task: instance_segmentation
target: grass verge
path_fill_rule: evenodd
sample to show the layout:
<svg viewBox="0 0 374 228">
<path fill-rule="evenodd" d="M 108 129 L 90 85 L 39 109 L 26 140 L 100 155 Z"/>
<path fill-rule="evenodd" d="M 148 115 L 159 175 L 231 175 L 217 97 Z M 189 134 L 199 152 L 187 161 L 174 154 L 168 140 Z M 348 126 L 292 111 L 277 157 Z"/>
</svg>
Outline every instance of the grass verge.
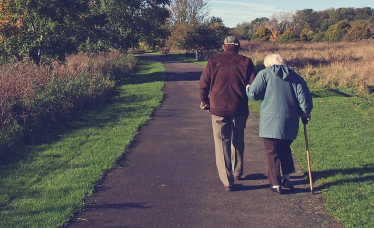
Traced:
<svg viewBox="0 0 374 228">
<path fill-rule="evenodd" d="M 1 193 L 0 200 L 0 227 L 60 227 L 73 216 L 73 213 L 83 207 L 85 198 L 93 192 L 95 185 L 105 172 L 113 168 L 118 160 L 134 139 L 140 127 L 148 121 L 155 107 L 159 106 L 163 98 L 162 89 L 164 85 L 165 70 L 162 64 L 141 58 L 143 68 L 138 74 L 125 78 L 122 85 L 108 98 L 87 113 L 72 121 L 55 126 L 49 130 L 55 139 L 39 145 L 24 146 L 7 153 L 7 157 L 3 156 L 0 163 L 0 189 Z"/>
<path fill-rule="evenodd" d="M 329 97 L 314 98 L 315 109 L 312 112 L 312 119 L 307 128 L 309 146 L 313 179 L 318 190 L 321 190 L 326 209 L 345 227 L 372 227 L 374 224 L 374 187 L 374 165 L 372 157 L 373 146 L 374 146 L 372 138 L 374 134 L 373 121 L 374 108 L 370 102 L 364 98 L 333 96 Z M 308 176 L 305 143 L 302 126 L 300 126 L 300 131 L 298 137 L 293 144 L 293 152 L 298 163 L 303 168 L 306 177 Z"/>
<path fill-rule="evenodd" d="M 316 96 L 313 98 L 314 106 L 311 120 L 307 127 L 308 139 L 314 188 L 315 192 L 321 192 L 325 208 L 331 214 L 345 227 L 372 227 L 374 224 L 374 218 L 372 215 L 374 211 L 374 165 L 372 157 L 372 152 L 374 145 L 372 138 L 374 134 L 373 122 L 374 118 L 374 108 L 372 100 L 360 97 L 349 97 L 337 91 L 311 91 Z M 300 124 L 299 135 L 292 145 L 293 154 L 295 159 L 304 172 L 305 178 L 308 178 L 308 171 L 305 141 L 302 124 Z M 260 109 L 260 101 L 250 101 L 251 110 L 258 113 Z"/>
</svg>

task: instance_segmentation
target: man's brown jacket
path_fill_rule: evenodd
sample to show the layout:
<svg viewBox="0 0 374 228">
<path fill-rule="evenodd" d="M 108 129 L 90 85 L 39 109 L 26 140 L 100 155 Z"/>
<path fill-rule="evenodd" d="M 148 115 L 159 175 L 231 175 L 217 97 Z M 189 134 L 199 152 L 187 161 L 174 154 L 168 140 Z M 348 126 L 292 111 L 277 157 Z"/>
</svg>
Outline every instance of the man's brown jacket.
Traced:
<svg viewBox="0 0 374 228">
<path fill-rule="evenodd" d="M 200 95 L 202 103 L 210 105 L 210 113 L 219 116 L 236 116 L 247 115 L 249 114 L 248 105 L 248 99 L 246 93 L 246 85 L 252 83 L 257 73 L 251 59 L 236 53 L 233 47 L 226 47 L 224 52 L 211 56 L 200 78 Z"/>
</svg>

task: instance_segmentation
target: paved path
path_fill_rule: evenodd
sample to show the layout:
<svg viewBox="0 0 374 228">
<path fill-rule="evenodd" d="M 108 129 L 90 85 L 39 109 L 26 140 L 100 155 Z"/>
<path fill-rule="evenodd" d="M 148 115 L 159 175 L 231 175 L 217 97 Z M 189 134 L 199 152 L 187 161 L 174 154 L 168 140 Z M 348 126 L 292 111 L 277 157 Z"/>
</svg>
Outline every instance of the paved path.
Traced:
<svg viewBox="0 0 374 228">
<path fill-rule="evenodd" d="M 146 126 L 142 127 L 138 136 L 130 151 L 119 163 L 119 167 L 107 174 L 92 196 L 86 200 L 87 207 L 71 221 L 70 228 L 81 227 L 120 228 L 167 228 L 182 227 L 215 228 L 247 227 L 251 228 L 270 227 L 339 227 L 335 221 L 327 215 L 320 202 L 318 194 L 310 194 L 308 181 L 302 179 L 302 173 L 297 173 L 292 177 L 297 189 L 293 194 L 278 195 L 270 191 L 266 177 L 266 165 L 262 142 L 258 136 L 258 115 L 252 113 L 247 124 L 245 139 L 246 142 L 244 180 L 237 182 L 240 190 L 226 193 L 221 183 L 215 166 L 214 149 L 210 115 L 199 108 L 199 91 L 198 80 L 203 68 L 195 64 L 171 59 L 166 56 L 150 56 L 150 58 L 163 62 L 167 71 L 167 78 L 164 90 L 165 98 L 161 106 L 155 110 L 153 118 Z"/>
</svg>

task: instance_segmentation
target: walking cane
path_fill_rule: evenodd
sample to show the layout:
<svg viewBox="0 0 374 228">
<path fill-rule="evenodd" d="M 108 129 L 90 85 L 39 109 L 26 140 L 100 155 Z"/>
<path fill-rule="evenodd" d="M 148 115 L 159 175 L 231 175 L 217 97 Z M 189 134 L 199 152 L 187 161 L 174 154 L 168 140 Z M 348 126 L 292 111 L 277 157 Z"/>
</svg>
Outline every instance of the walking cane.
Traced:
<svg viewBox="0 0 374 228">
<path fill-rule="evenodd" d="M 310 188 L 312 195 L 313 193 L 313 184 L 311 171 L 310 158 L 308 142 L 306 127 L 306 124 L 302 124 L 304 125 L 304 132 L 305 140 L 307 155 L 308 168 L 310 184 Z"/>
</svg>

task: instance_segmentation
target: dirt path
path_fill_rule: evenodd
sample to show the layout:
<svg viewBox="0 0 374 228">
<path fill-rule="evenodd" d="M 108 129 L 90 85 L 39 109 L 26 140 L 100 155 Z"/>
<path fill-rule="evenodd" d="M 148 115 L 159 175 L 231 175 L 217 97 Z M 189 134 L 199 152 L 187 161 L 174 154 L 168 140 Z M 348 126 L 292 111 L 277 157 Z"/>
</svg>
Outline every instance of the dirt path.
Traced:
<svg viewBox="0 0 374 228">
<path fill-rule="evenodd" d="M 129 153 L 118 163 L 119 167 L 106 175 L 94 194 L 86 200 L 87 207 L 71 221 L 70 228 L 79 227 L 121 228 L 128 227 L 158 228 L 191 227 L 227 227 L 285 227 L 340 227 L 324 210 L 317 194 L 310 194 L 308 181 L 303 179 L 300 172 L 292 176 L 297 189 L 293 194 L 278 195 L 270 191 L 266 177 L 266 165 L 262 142 L 258 136 L 258 115 L 251 113 L 245 133 L 246 142 L 244 180 L 237 182 L 240 190 L 227 193 L 219 180 L 215 165 L 214 150 L 210 115 L 199 108 L 199 97 L 198 80 L 203 69 L 195 64 L 171 59 L 166 56 L 148 56 L 164 63 L 167 71 L 167 81 L 164 89 L 165 98 L 161 106 L 155 110 L 152 120 L 142 128 Z"/>
</svg>

